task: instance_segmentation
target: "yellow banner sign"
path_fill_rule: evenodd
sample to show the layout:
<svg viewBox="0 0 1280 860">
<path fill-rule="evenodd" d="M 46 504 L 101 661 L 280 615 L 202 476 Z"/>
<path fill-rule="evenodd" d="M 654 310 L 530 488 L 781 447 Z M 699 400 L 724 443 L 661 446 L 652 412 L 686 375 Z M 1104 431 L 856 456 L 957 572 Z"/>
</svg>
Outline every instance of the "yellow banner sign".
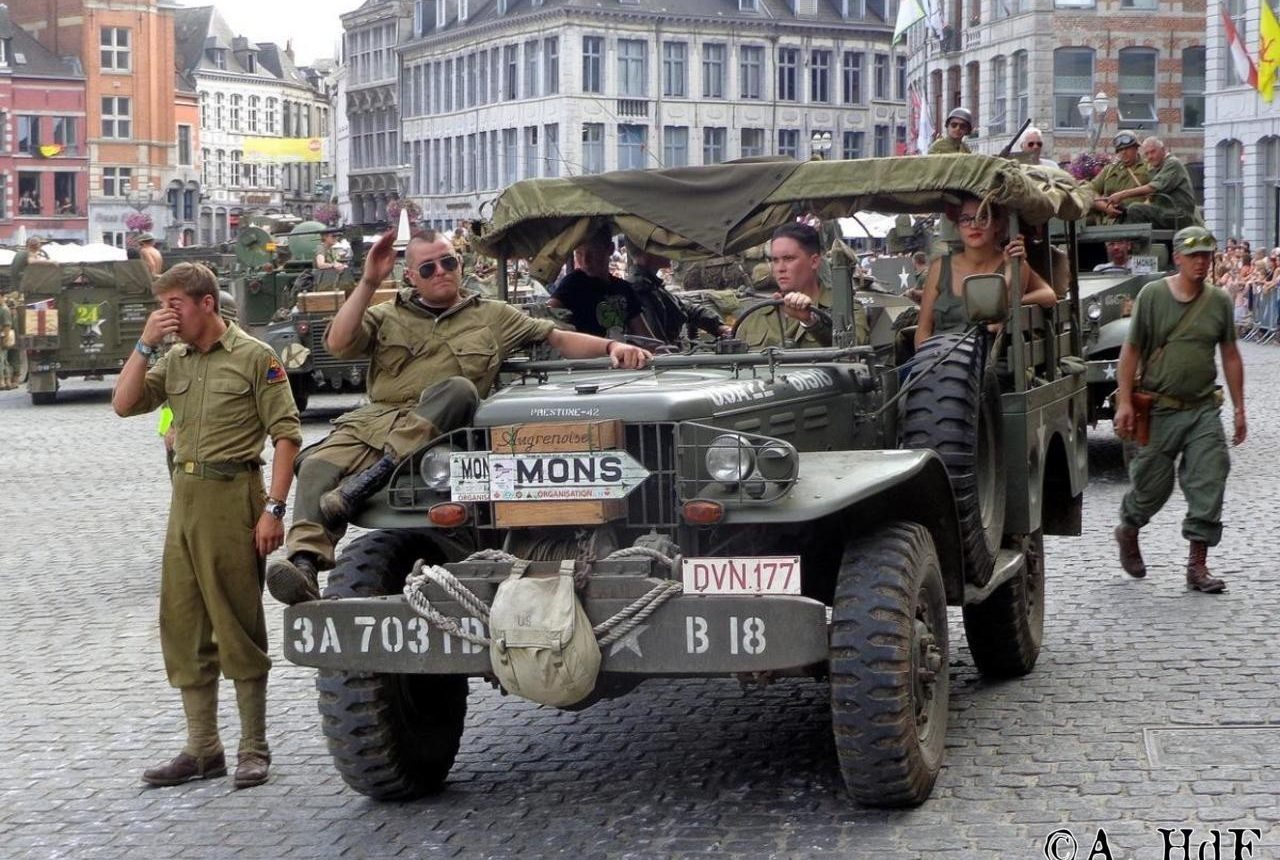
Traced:
<svg viewBox="0 0 1280 860">
<path fill-rule="evenodd" d="M 296 162 L 318 163 L 327 160 L 327 142 L 321 138 L 251 138 L 244 138 L 243 161 L 249 162 L 282 164 Z"/>
</svg>

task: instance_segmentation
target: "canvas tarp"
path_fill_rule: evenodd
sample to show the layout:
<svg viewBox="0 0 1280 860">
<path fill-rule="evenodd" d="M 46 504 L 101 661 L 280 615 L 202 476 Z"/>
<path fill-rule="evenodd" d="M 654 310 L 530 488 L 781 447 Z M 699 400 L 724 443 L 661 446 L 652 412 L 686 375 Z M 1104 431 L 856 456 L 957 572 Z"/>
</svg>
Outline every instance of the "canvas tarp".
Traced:
<svg viewBox="0 0 1280 860">
<path fill-rule="evenodd" d="M 21 290 L 29 298 L 33 296 L 55 296 L 66 287 L 78 283 L 87 283 L 96 287 L 116 287 L 121 294 L 149 295 L 153 278 L 149 270 L 141 260 L 120 261 L 74 264 L 37 263 L 28 265 L 23 271 Z"/>
<path fill-rule="evenodd" d="M 511 185 L 495 202 L 492 218 L 482 225 L 475 246 L 489 256 L 528 259 L 532 274 L 544 282 L 551 279 L 579 243 L 596 230 L 606 226 L 614 234 L 624 234 L 640 248 L 678 260 L 735 254 L 766 241 L 777 226 L 805 213 L 829 220 L 863 210 L 892 213 L 930 213 L 968 194 L 1012 209 L 1025 223 L 1042 224 L 1055 217 L 1070 221 L 1083 217 L 1092 204 L 1092 191 L 1063 171 L 1029 166 L 990 156 L 968 155 L 797 162 L 790 159 L 766 158 L 711 166 L 644 171 L 626 171 L 570 178 L 525 180 Z"/>
</svg>

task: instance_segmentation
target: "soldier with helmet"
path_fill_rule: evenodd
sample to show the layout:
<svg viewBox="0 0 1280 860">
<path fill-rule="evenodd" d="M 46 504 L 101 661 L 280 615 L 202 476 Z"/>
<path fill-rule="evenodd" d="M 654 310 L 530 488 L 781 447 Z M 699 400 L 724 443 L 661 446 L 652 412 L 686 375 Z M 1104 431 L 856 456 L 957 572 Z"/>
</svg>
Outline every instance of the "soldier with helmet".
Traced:
<svg viewBox="0 0 1280 860">
<path fill-rule="evenodd" d="M 962 107 L 957 107 L 948 114 L 943 136 L 933 142 L 929 149 L 929 154 L 969 154 L 972 152 L 963 140 L 973 131 L 973 118 L 970 111 Z"/>
<path fill-rule="evenodd" d="M 1117 220 L 1109 201 L 1110 196 L 1119 192 L 1145 185 L 1148 181 L 1149 175 L 1147 167 L 1139 156 L 1139 141 L 1131 131 L 1121 131 L 1112 138 L 1116 158 L 1089 182 L 1097 196 L 1093 205 L 1095 211 L 1089 214 L 1089 223 L 1111 223 Z"/>
</svg>

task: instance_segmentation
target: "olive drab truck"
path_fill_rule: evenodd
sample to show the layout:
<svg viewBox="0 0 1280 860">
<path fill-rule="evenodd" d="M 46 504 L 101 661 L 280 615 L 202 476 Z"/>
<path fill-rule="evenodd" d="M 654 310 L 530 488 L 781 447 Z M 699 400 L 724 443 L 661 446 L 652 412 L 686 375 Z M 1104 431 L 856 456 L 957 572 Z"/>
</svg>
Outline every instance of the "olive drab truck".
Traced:
<svg viewBox="0 0 1280 860">
<path fill-rule="evenodd" d="M 964 283 L 971 325 L 964 333 L 940 334 L 913 351 L 908 330 L 899 350 L 855 342 L 854 273 L 836 257 L 831 268 L 831 347 L 797 348 L 785 340 L 756 352 L 735 338 L 653 358 L 644 371 L 610 370 L 608 360 L 512 360 L 504 367 L 509 383 L 482 403 L 469 426 L 426 440 L 352 522 L 370 531 L 351 542 L 329 575 L 323 599 L 286 608 L 282 643 L 287 660 L 316 668 L 322 727 L 337 769 L 352 789 L 378 799 L 405 799 L 436 792 L 447 779 L 465 727 L 470 678 L 526 689 L 505 679 L 522 656 L 545 657 L 549 685 L 580 626 L 563 623 L 524 633 L 506 622 L 514 581 L 572 582 L 601 654 L 594 689 L 567 708 L 629 693 L 646 677 L 734 678 L 748 686 L 799 676 L 827 685 L 838 767 L 854 801 L 873 806 L 914 805 L 927 799 L 943 765 L 953 658 L 947 607 L 960 606 L 971 659 L 987 677 L 1014 677 L 1033 671 L 1041 647 L 1045 592 L 1045 534 L 1079 534 L 1085 485 L 1087 408 L 1075 282 L 1056 308 L 1009 307 L 1009 290 L 1020 296 L 1019 274 L 975 276 Z M 1081 218 L 1091 195 L 1072 184 L 1042 183 L 1008 159 L 975 156 L 799 162 L 790 159 L 516 182 L 501 195 L 475 243 L 495 259 L 526 258 L 535 277 L 546 280 L 584 238 L 603 228 L 670 259 L 694 260 L 735 254 L 767 241 L 775 227 L 801 217 L 828 220 L 856 211 L 934 214 L 964 193 L 1006 207 L 1013 227 Z M 778 304 L 764 298 L 739 309 L 736 326 Z M 527 617 L 544 617 L 547 604 L 528 598 Z"/>
<path fill-rule="evenodd" d="M 118 373 L 129 357 L 156 302 L 151 291 L 152 275 L 141 260 L 119 261 L 74 263 L 30 262 L 21 275 L 22 305 L 16 309 L 18 346 L 25 352 L 28 366 L 28 389 L 33 404 L 41 405 L 55 403 L 61 380 Z"/>
</svg>

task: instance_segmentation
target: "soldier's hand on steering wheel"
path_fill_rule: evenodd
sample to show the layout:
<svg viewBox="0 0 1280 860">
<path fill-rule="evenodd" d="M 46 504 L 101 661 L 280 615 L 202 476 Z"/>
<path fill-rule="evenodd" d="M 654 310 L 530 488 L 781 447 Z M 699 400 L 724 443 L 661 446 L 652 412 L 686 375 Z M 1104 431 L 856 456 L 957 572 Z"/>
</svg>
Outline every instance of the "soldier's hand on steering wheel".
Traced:
<svg viewBox="0 0 1280 860">
<path fill-rule="evenodd" d="M 608 348 L 608 354 L 613 368 L 634 369 L 641 369 L 646 366 L 652 356 L 650 352 L 640 347 L 614 340 Z"/>
<path fill-rule="evenodd" d="M 806 294 L 799 292 L 777 293 L 775 297 L 781 299 L 782 304 L 780 306 L 786 315 L 795 319 L 806 325 L 813 325 L 817 320 L 813 308 L 812 299 Z"/>
</svg>

